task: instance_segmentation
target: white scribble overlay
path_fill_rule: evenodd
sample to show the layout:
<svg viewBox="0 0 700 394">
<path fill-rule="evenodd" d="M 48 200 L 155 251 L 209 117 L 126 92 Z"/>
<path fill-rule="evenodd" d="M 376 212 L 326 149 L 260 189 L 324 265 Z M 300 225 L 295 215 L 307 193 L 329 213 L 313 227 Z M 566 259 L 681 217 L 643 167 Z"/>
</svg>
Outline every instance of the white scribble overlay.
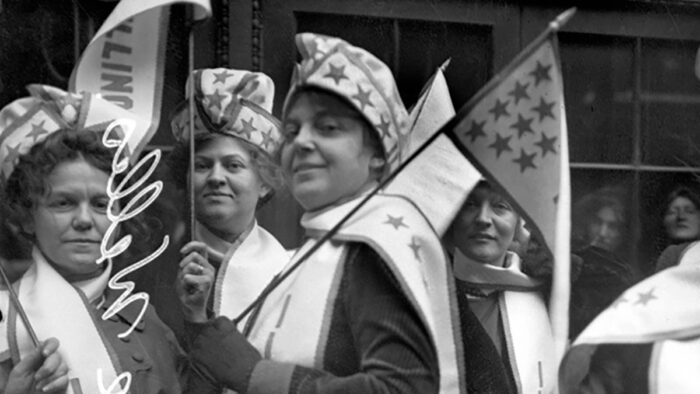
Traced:
<svg viewBox="0 0 700 394">
<path fill-rule="evenodd" d="M 142 212 L 155 201 L 161 192 L 163 187 L 162 181 L 155 181 L 143 188 L 115 215 L 113 210 L 114 204 L 141 188 L 154 172 L 161 158 L 161 151 L 157 149 L 148 153 L 129 171 L 116 187 L 114 187 L 115 177 L 125 171 L 129 166 L 129 157 L 124 155 L 129 139 L 135 127 L 135 121 L 128 119 L 119 119 L 111 123 L 107 128 L 103 136 L 102 142 L 106 147 L 117 149 L 112 162 L 112 170 L 107 185 L 107 194 L 109 199 L 107 209 L 107 216 L 111 223 L 104 235 L 100 248 L 101 256 L 96 262 L 98 264 L 117 256 L 125 251 L 131 244 L 132 236 L 128 234 L 121 238 L 113 245 L 109 245 L 120 223 L 130 219 Z M 131 294 L 135 286 L 132 281 L 118 282 L 126 275 L 144 266 L 159 256 L 167 247 L 169 243 L 169 236 L 165 235 L 161 244 L 153 253 L 137 262 L 123 269 L 112 277 L 108 283 L 109 287 L 114 290 L 122 290 L 120 296 L 108 308 L 102 316 L 105 321 L 133 302 L 141 299 L 143 303 L 138 317 L 125 332 L 118 334 L 118 338 L 123 338 L 131 334 L 145 314 L 149 301 L 149 297 L 147 293 L 142 292 Z M 145 173 L 130 186 L 126 186 L 140 169 L 150 163 Z M 121 130 L 120 138 L 116 138 L 112 132 L 118 126 Z"/>
<path fill-rule="evenodd" d="M 116 380 L 111 383 L 109 387 L 105 389 L 104 386 L 103 370 L 99 367 L 97 370 L 97 377 L 98 387 L 100 391 L 100 394 L 127 394 L 129 390 L 131 384 L 132 376 L 130 372 L 125 372 L 119 375 Z M 125 379 L 125 383 L 121 386 L 120 382 Z M 119 391 L 114 391 L 119 388 Z"/>
</svg>

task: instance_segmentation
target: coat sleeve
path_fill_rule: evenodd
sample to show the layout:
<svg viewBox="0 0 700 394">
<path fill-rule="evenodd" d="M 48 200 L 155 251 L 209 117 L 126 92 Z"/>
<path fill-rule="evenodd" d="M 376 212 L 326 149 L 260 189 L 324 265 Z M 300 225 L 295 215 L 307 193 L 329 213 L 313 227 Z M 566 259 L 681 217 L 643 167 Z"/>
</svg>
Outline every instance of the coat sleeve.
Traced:
<svg viewBox="0 0 700 394">
<path fill-rule="evenodd" d="M 405 294 L 401 291 L 398 283 L 377 253 L 367 246 L 354 243 L 349 249 L 332 318 L 328 344 L 322 361 L 324 368 L 318 369 L 270 360 L 257 361 L 248 379 L 246 387 L 249 394 L 274 393 L 435 393 L 439 390 L 439 375 L 436 349 L 427 329 Z M 223 357 L 235 357 L 234 353 L 226 356 L 218 352 L 219 360 Z M 194 340 L 194 346 L 205 341 Z"/>
</svg>

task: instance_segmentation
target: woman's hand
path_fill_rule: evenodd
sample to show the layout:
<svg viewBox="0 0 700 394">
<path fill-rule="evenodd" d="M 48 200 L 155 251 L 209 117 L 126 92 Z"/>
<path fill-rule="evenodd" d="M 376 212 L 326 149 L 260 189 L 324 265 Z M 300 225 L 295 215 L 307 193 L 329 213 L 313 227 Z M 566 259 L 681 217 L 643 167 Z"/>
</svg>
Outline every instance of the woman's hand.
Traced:
<svg viewBox="0 0 700 394">
<path fill-rule="evenodd" d="M 40 346 L 27 355 L 11 370 L 3 393 L 8 394 L 51 393 L 64 392 L 68 385 L 68 368 L 64 360 L 57 351 L 60 342 L 54 337 L 42 342 Z"/>
<path fill-rule="evenodd" d="M 180 251 L 185 257 L 179 262 L 179 271 L 176 284 L 176 289 L 181 302 L 186 320 L 193 322 L 205 322 L 207 319 L 206 308 L 210 294 L 215 278 L 215 270 L 208 260 L 207 246 L 203 242 L 197 241 L 192 241 L 185 245 Z"/>
</svg>

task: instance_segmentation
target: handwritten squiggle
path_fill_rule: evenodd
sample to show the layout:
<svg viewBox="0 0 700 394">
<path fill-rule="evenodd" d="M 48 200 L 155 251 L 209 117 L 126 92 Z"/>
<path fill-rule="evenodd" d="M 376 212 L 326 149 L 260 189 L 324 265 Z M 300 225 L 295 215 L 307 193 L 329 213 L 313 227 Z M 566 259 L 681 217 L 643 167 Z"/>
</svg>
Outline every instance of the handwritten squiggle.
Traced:
<svg viewBox="0 0 700 394">
<path fill-rule="evenodd" d="M 100 247 L 101 257 L 95 262 L 99 264 L 121 254 L 131 245 L 132 235 L 127 234 L 110 246 L 111 241 L 121 222 L 128 220 L 142 212 L 155 201 L 162 191 L 163 182 L 159 180 L 153 182 L 143 188 L 115 215 L 113 209 L 120 200 L 141 188 L 154 172 L 161 158 L 161 152 L 158 148 L 144 156 L 125 176 L 115 188 L 115 177 L 128 169 L 129 163 L 128 141 L 135 128 L 135 121 L 128 119 L 119 119 L 110 124 L 103 135 L 102 142 L 107 148 L 117 148 L 112 163 L 112 170 L 107 185 L 108 204 L 107 209 L 107 216 L 111 223 L 104 235 Z M 125 332 L 118 334 L 119 339 L 131 334 L 143 317 L 149 304 L 149 295 L 144 292 L 132 293 L 135 286 L 133 281 L 119 282 L 122 278 L 144 266 L 162 254 L 169 245 L 169 236 L 166 235 L 158 248 L 148 256 L 121 270 L 109 280 L 108 285 L 112 290 L 123 290 L 119 296 L 101 316 L 103 320 L 109 319 L 134 301 L 144 301 L 138 317 Z M 102 371 L 98 369 L 98 381 L 101 394 L 124 394 L 129 391 L 132 375 L 128 372 L 121 373 L 108 389 L 104 389 Z M 150 161 L 150 165 L 145 173 L 128 187 L 127 186 L 132 179 Z M 116 393 L 112 392 L 117 388 L 122 388 Z M 124 385 L 119 384 L 122 380 L 126 381 Z M 119 130 L 122 133 L 112 133 Z"/>
</svg>

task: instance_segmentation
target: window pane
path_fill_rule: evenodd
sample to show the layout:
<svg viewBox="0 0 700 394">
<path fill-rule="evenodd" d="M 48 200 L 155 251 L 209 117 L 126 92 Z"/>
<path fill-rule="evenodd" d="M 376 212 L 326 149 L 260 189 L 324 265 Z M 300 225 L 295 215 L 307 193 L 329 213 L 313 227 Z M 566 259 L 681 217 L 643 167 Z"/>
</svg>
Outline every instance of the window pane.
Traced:
<svg viewBox="0 0 700 394">
<path fill-rule="evenodd" d="M 571 162 L 631 163 L 633 155 L 633 129 L 631 95 L 633 83 L 633 59 L 634 39 L 586 34 L 560 33 L 561 62 L 562 62 L 570 146 Z"/>
<path fill-rule="evenodd" d="M 695 59 L 699 43 L 691 41 L 651 40 L 642 40 L 642 91 L 640 96 L 642 101 L 642 127 L 644 138 L 643 161 L 647 164 L 675 166 L 691 165 L 700 167 L 700 82 L 694 74 Z"/>
<path fill-rule="evenodd" d="M 491 27 L 454 23 L 422 21 L 403 20 L 399 22 L 400 36 L 400 67 L 397 79 L 406 105 L 410 106 L 416 101 L 424 84 L 441 64 L 449 58 L 450 64 L 445 73 L 454 105 L 457 109 L 467 102 L 490 78 L 492 67 L 492 42 Z"/>
</svg>

